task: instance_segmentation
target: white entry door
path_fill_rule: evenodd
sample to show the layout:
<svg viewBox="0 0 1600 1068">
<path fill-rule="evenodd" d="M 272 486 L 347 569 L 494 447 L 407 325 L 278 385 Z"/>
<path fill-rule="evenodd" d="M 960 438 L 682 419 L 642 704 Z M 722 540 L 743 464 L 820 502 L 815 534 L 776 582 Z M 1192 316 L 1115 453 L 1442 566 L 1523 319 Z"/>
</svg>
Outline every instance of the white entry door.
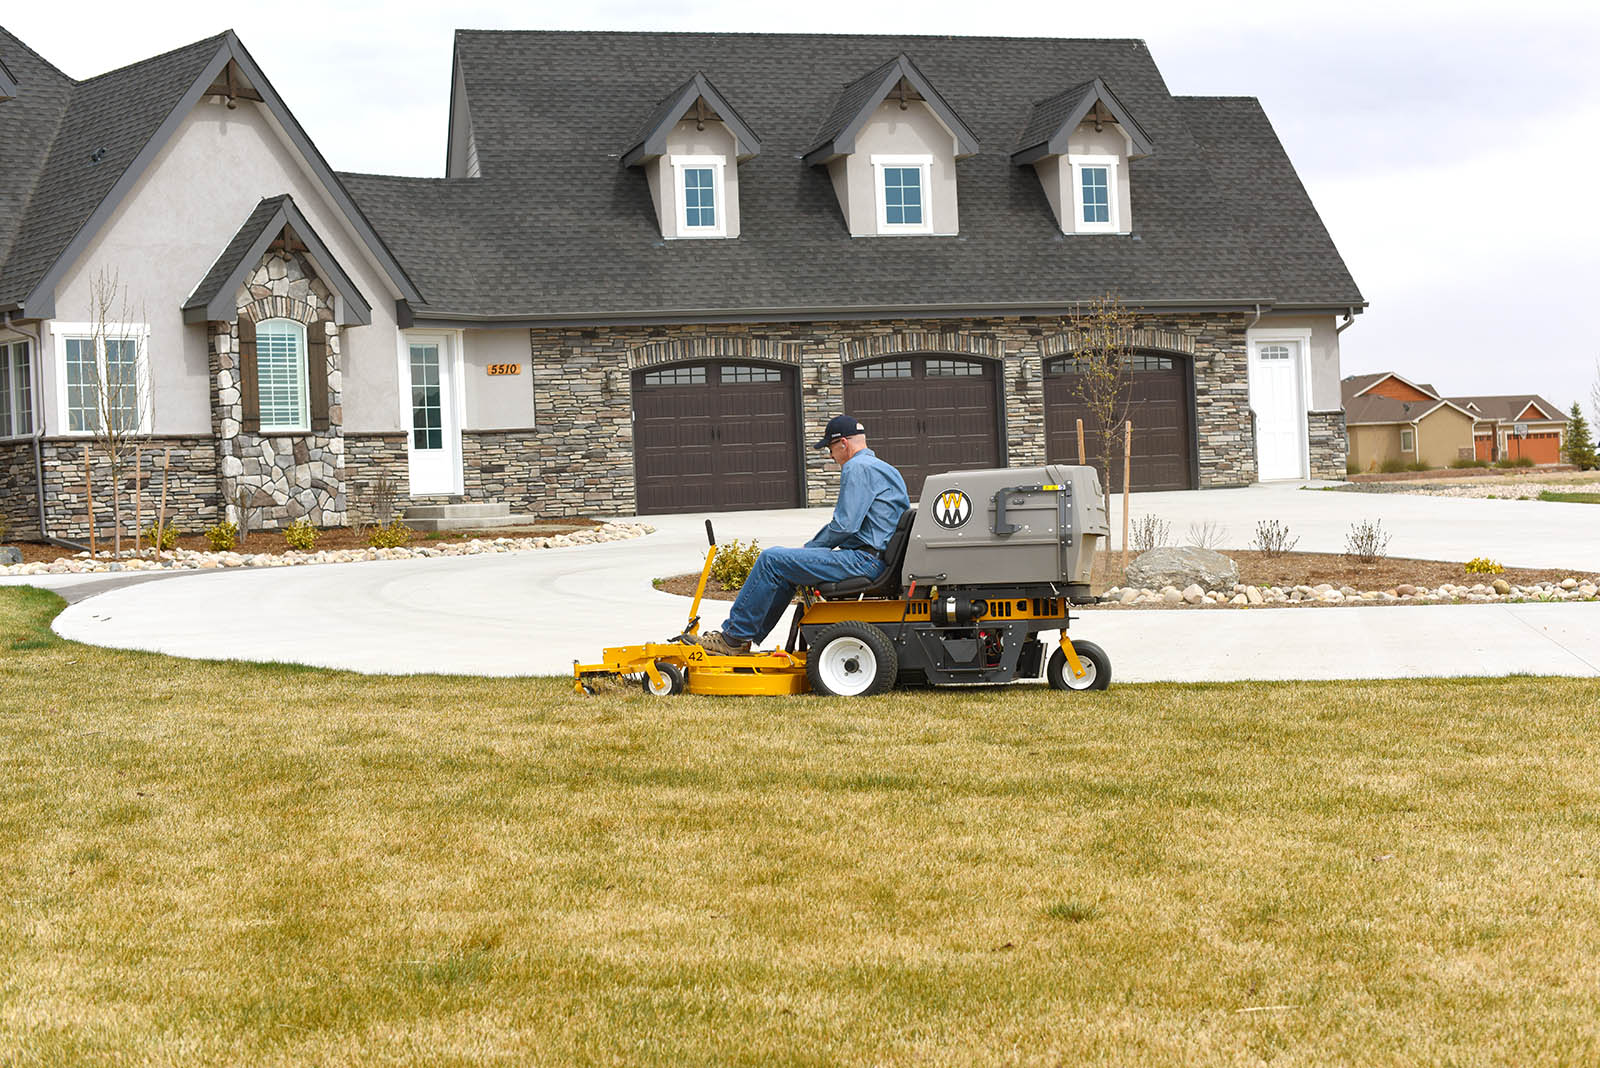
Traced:
<svg viewBox="0 0 1600 1068">
<path fill-rule="evenodd" d="M 407 339 L 408 356 L 410 429 L 408 447 L 410 496 L 461 494 L 460 428 L 456 413 L 456 369 L 448 338 L 441 336 L 412 336 Z"/>
<path fill-rule="evenodd" d="M 1303 341 L 1299 339 L 1263 339 L 1251 343 L 1250 388 L 1251 405 L 1256 415 L 1256 437 L 1259 480 L 1265 481 L 1306 477 L 1306 421 L 1302 385 Z"/>
</svg>

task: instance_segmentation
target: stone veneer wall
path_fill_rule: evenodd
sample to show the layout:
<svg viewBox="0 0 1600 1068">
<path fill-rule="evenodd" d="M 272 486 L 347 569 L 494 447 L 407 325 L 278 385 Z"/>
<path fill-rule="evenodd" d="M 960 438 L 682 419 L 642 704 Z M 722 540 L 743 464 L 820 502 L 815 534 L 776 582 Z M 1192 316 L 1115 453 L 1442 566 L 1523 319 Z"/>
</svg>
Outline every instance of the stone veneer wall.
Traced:
<svg viewBox="0 0 1600 1068">
<path fill-rule="evenodd" d="M 777 323 L 739 325 L 540 329 L 529 331 L 540 463 L 529 474 L 545 473 L 542 496 L 528 508 L 541 514 L 622 513 L 634 511 L 631 371 L 636 368 L 680 360 L 745 359 L 799 366 L 805 437 L 842 409 L 845 365 L 902 352 L 953 352 L 995 361 L 999 366 L 1005 406 L 1007 462 L 1016 467 L 1044 462 L 1045 426 L 1041 372 L 1046 349 L 1061 350 L 1060 336 L 1073 333 L 1069 318 L 1004 317 L 955 321 L 906 319 L 859 322 Z M 1257 473 L 1249 415 L 1245 315 L 1138 316 L 1137 330 L 1176 336 L 1194 367 L 1201 487 L 1248 485 Z M 838 472 L 825 455 L 805 448 L 807 504 L 826 504 L 836 491 Z"/>
<path fill-rule="evenodd" d="M 38 531 L 37 492 L 33 447 L 31 439 L 0 443 L 0 527 L 7 528 L 8 533 L 0 535 L 0 545 L 18 538 L 35 536 Z"/>
<path fill-rule="evenodd" d="M 144 527 L 153 526 L 160 507 L 162 490 L 161 457 L 170 447 L 171 472 L 167 490 L 167 523 L 185 532 L 195 533 L 219 521 L 220 499 L 216 469 L 215 442 L 205 437 L 151 437 L 142 442 L 140 493 Z M 80 541 L 88 538 L 84 456 L 85 438 L 45 438 L 43 444 L 47 525 L 50 535 Z M 92 452 L 93 501 L 97 536 L 109 538 L 113 525 L 109 464 L 98 450 Z M 131 456 L 122 483 L 124 537 L 132 537 L 135 522 L 134 477 Z M 30 483 L 33 476 L 30 453 L 28 476 Z M 28 527 L 37 527 L 36 517 Z"/>
<path fill-rule="evenodd" d="M 347 500 L 343 483 L 342 378 L 340 370 L 338 329 L 333 323 L 333 295 L 297 253 L 269 251 L 236 293 L 237 316 L 256 322 L 273 318 L 291 319 L 308 326 L 320 322 L 326 325 L 328 428 L 300 433 L 249 433 L 243 430 L 243 409 L 240 389 L 238 320 L 210 324 L 209 362 L 212 379 L 212 420 L 221 490 L 229 521 L 239 522 L 241 501 L 251 529 L 273 529 L 305 517 L 318 526 L 340 526 L 346 523 Z"/>
<path fill-rule="evenodd" d="M 1309 477 L 1316 479 L 1344 480 L 1347 475 L 1348 438 L 1344 410 L 1309 412 L 1308 419 L 1308 434 L 1310 461 Z"/>
<path fill-rule="evenodd" d="M 541 431 L 527 430 L 465 431 L 462 438 L 464 492 L 461 496 L 439 495 L 409 496 L 406 439 L 405 433 L 352 433 L 345 436 L 344 480 L 350 502 L 348 520 L 357 523 L 372 521 L 373 488 L 379 476 L 387 476 L 397 491 L 395 506 L 397 514 L 409 505 L 429 505 L 465 501 L 487 501 L 507 503 L 515 513 L 549 515 L 543 473 L 547 465 L 553 470 L 560 464 L 556 446 Z"/>
</svg>

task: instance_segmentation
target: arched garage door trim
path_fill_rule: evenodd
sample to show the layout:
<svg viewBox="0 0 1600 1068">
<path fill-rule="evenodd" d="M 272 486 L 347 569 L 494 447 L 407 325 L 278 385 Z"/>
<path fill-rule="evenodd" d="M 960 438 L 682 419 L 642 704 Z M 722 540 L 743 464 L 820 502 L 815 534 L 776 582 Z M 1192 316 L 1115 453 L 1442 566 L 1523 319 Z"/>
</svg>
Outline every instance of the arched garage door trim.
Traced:
<svg viewBox="0 0 1600 1068">
<path fill-rule="evenodd" d="M 675 363 L 705 362 L 714 360 L 781 364 L 799 368 L 803 359 L 803 347 L 797 344 L 777 342 L 740 336 L 698 336 L 651 343 L 627 350 L 628 369 L 635 370 Z"/>
<path fill-rule="evenodd" d="M 886 351 L 883 342 L 895 339 L 903 341 L 923 337 L 935 340 L 943 335 L 895 335 L 885 339 L 870 339 L 865 343 L 850 343 L 856 358 L 846 358 L 843 367 L 845 406 L 848 413 L 860 416 L 867 425 L 869 445 L 873 441 L 874 419 L 870 410 L 856 411 L 857 405 L 848 398 L 860 383 L 855 372 L 876 365 L 907 363 L 910 367 L 904 378 L 924 382 L 933 377 L 963 378 L 967 375 L 927 375 L 929 364 L 941 361 L 981 365 L 987 373 L 983 376 L 990 388 L 986 408 L 992 415 L 990 442 L 995 466 L 1007 466 L 1004 361 L 996 344 L 994 352 L 956 351 L 949 349 L 902 348 Z M 907 480 L 914 498 L 918 495 L 921 486 L 916 469 L 927 467 L 922 476 L 938 470 L 987 465 L 987 456 L 973 461 L 929 457 L 927 461 L 911 464 L 906 457 L 888 456 L 889 460 L 914 472 Z"/>
<path fill-rule="evenodd" d="M 1127 338 L 1135 364 L 1135 375 L 1154 361 L 1169 362 L 1182 372 L 1183 411 L 1186 422 L 1184 447 L 1187 454 L 1187 489 L 1199 487 L 1199 464 L 1198 429 L 1193 346 L 1193 340 L 1170 331 L 1133 331 Z M 1052 427 L 1050 393 L 1055 391 L 1052 383 L 1062 377 L 1061 367 L 1080 353 L 1077 336 L 1064 335 L 1045 339 L 1043 365 L 1045 380 L 1047 453 Z M 1160 348 L 1139 342 L 1161 342 Z M 1075 446 L 1070 460 L 1076 461 Z M 1187 342 L 1188 352 L 1183 351 L 1183 342 Z M 1120 476 L 1114 479 L 1120 488 Z M 1139 461 L 1136 447 L 1135 464 Z"/>
</svg>

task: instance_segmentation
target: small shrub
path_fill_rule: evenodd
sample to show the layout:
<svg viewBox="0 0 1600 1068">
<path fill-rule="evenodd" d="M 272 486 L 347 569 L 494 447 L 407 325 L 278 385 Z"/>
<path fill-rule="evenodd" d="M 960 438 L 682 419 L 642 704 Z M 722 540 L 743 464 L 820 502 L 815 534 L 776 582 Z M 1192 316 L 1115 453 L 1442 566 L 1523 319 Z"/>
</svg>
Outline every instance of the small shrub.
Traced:
<svg viewBox="0 0 1600 1068">
<path fill-rule="evenodd" d="M 1347 459 L 1346 468 L 1347 476 L 1361 473 L 1361 467 L 1359 463 L 1353 460 Z"/>
<path fill-rule="evenodd" d="M 719 547 L 712 566 L 711 575 L 719 581 L 725 589 L 735 590 L 743 587 L 760 554 L 759 541 L 754 539 L 746 547 L 737 539 L 733 539 Z"/>
<path fill-rule="evenodd" d="M 206 530 L 204 534 L 209 548 L 214 552 L 225 552 L 234 548 L 238 541 L 238 526 L 231 522 L 223 521 Z"/>
<path fill-rule="evenodd" d="M 397 518 L 385 525 L 372 525 L 366 529 L 367 546 L 374 548 L 382 549 L 403 547 L 409 543 L 413 535 L 413 531 Z"/>
<path fill-rule="evenodd" d="M 1450 463 L 1451 469 L 1486 468 L 1490 466 L 1490 462 L 1487 460 L 1472 458 L 1458 458 Z"/>
<path fill-rule="evenodd" d="M 1291 537 L 1288 526 L 1275 520 L 1258 522 L 1254 540 L 1254 547 L 1270 558 L 1292 551 L 1298 543 L 1298 537 Z"/>
<path fill-rule="evenodd" d="M 1382 530 L 1381 520 L 1363 520 L 1351 525 L 1347 533 L 1346 548 L 1346 555 L 1354 557 L 1364 563 L 1374 563 L 1386 554 L 1391 535 Z"/>
<path fill-rule="evenodd" d="M 1152 515 L 1139 517 L 1132 522 L 1130 536 L 1130 546 L 1133 552 L 1141 553 L 1167 545 L 1170 534 L 1170 524 Z"/>
<path fill-rule="evenodd" d="M 1466 573 L 1473 574 L 1483 574 L 1487 575 L 1503 573 L 1504 567 L 1499 563 L 1488 558 L 1476 557 L 1469 561 L 1464 565 Z"/>
<path fill-rule="evenodd" d="M 1391 458 L 1383 461 L 1380 467 L 1381 472 L 1390 474 L 1403 472 L 1406 468 L 1406 462 L 1398 458 Z"/>
<path fill-rule="evenodd" d="M 1218 524 L 1213 520 L 1208 519 L 1200 522 L 1191 523 L 1188 530 L 1189 545 L 1206 549 L 1215 549 L 1222 544 L 1227 534 L 1227 528 Z"/>
<path fill-rule="evenodd" d="M 286 545 L 289 549 L 306 552 L 312 551 L 319 533 L 316 527 L 306 518 L 302 517 L 283 530 Z"/>
<path fill-rule="evenodd" d="M 1432 465 L 1419 461 L 1406 464 L 1405 471 L 1418 472 L 1432 470 Z"/>
<path fill-rule="evenodd" d="M 1531 457 L 1521 456 L 1513 462 L 1515 467 L 1522 468 L 1530 468 L 1535 466 L 1535 462 Z"/>
<path fill-rule="evenodd" d="M 176 548 L 180 533 L 176 526 L 168 525 L 159 531 L 159 545 L 158 541 L 158 530 L 156 526 L 152 526 L 144 532 L 145 539 L 151 547 L 163 551 L 170 551 Z"/>
</svg>

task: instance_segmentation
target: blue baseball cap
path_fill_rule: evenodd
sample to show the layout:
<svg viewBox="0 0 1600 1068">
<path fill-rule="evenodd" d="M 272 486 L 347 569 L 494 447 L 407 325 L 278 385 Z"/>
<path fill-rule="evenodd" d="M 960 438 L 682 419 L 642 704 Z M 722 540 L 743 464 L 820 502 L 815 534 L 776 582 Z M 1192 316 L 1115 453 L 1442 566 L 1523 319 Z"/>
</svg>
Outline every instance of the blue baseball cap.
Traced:
<svg viewBox="0 0 1600 1068">
<path fill-rule="evenodd" d="M 826 448 L 840 439 L 865 433 L 865 428 L 856 418 L 846 415 L 839 415 L 832 418 L 828 423 L 822 439 L 813 443 L 813 447 L 819 449 Z"/>
</svg>

